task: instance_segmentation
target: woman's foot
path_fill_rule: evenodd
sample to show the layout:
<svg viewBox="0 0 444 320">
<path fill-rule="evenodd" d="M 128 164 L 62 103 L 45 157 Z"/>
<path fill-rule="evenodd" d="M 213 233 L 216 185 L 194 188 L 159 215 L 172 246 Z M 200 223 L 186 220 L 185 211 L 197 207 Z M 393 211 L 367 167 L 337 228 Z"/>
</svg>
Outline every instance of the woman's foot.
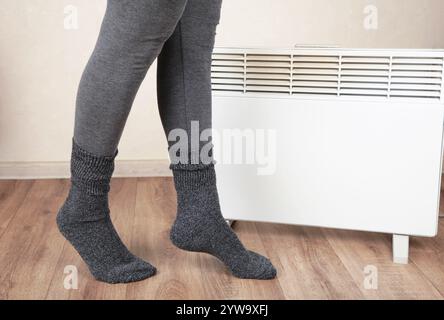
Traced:
<svg viewBox="0 0 444 320">
<path fill-rule="evenodd" d="M 97 280 L 109 283 L 127 283 L 142 280 L 152 276 L 156 273 L 155 267 L 135 256 L 128 250 L 119 237 L 110 219 L 108 203 L 109 184 L 114 168 L 114 157 L 97 157 L 82 149 L 73 141 L 72 162 L 71 160 L 72 185 L 67 199 L 57 215 L 57 222 L 59 229 L 64 236 L 74 247 L 88 266 L 90 271 Z"/>
<path fill-rule="evenodd" d="M 255 279 L 272 279 L 276 277 L 276 270 L 268 259 L 254 252 L 247 250 L 242 244 L 237 236 L 226 222 L 221 213 L 216 185 L 214 166 L 191 165 L 187 166 L 181 165 L 172 167 L 178 200 L 178 208 L 177 217 L 171 231 L 171 240 L 177 247 L 189 251 L 208 253 L 218 258 L 229 268 L 233 275 L 240 278 Z"/>
</svg>

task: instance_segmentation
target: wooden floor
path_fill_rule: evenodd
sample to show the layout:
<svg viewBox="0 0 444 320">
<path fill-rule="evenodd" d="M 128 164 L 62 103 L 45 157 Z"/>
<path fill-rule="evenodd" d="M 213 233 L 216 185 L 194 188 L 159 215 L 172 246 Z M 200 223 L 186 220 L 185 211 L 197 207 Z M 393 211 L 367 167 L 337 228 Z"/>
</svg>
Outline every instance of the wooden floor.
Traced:
<svg viewBox="0 0 444 320">
<path fill-rule="evenodd" d="M 108 285 L 94 280 L 74 250 L 59 234 L 55 222 L 55 216 L 67 193 L 69 184 L 67 180 L 9 181 L 0 181 L 0 299 L 444 299 L 444 220 L 440 220 L 440 235 L 435 238 L 412 238 L 411 243 L 411 256 L 409 265 L 394 265 L 391 259 L 391 239 L 390 235 L 259 223 L 237 222 L 234 228 L 247 247 L 269 256 L 278 270 L 278 278 L 270 281 L 239 280 L 230 276 L 225 268 L 214 258 L 205 254 L 187 253 L 175 248 L 168 239 L 169 228 L 175 216 L 175 194 L 171 178 L 142 178 L 138 179 L 114 179 L 111 194 L 111 208 L 115 224 L 124 241 L 134 253 L 148 260 L 158 268 L 158 274 L 151 279 L 128 285 Z M 78 266 L 79 288 L 75 290 L 65 290 L 64 285 L 64 268 L 68 265 Z M 375 291 L 364 287 L 365 267 L 370 265 L 378 269 L 378 287 Z"/>
</svg>

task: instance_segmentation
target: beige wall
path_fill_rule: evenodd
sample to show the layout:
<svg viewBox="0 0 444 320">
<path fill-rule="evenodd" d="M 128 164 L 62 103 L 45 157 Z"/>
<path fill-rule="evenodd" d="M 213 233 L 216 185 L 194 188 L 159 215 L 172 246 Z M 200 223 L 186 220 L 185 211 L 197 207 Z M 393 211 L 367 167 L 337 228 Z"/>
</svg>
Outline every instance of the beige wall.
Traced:
<svg viewBox="0 0 444 320">
<path fill-rule="evenodd" d="M 73 122 L 75 94 L 81 73 L 94 44 L 105 6 L 105 0 L 0 0 L 0 162 L 68 161 Z M 421 47 L 444 48 L 444 37 L 443 0 L 225 0 L 217 41 L 217 46 L 262 46 L 291 47 L 297 44 L 324 44 L 348 47 Z M 133 160 L 166 159 L 166 146 L 158 117 L 155 96 L 154 68 L 152 68 L 134 105 L 120 148 L 120 159 Z M 64 7 L 71 4 L 78 8 L 79 30 L 66 30 L 64 26 Z M 378 10 L 378 27 L 375 31 L 364 28 L 364 8 L 368 5 L 375 5 Z"/>
</svg>

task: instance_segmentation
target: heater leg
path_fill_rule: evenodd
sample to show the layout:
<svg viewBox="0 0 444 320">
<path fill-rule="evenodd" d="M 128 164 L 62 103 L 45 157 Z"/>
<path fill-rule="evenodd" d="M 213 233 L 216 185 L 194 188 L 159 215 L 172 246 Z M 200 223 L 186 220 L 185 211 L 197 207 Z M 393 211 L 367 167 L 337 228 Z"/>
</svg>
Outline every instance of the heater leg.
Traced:
<svg viewBox="0 0 444 320">
<path fill-rule="evenodd" d="M 236 220 L 230 220 L 226 219 L 226 223 L 231 227 L 232 227 L 235 221 Z"/>
<path fill-rule="evenodd" d="M 398 235 L 394 234 L 393 237 L 393 262 L 395 263 L 402 264 L 406 264 L 408 263 L 409 251 L 409 236 L 403 235 Z"/>
</svg>

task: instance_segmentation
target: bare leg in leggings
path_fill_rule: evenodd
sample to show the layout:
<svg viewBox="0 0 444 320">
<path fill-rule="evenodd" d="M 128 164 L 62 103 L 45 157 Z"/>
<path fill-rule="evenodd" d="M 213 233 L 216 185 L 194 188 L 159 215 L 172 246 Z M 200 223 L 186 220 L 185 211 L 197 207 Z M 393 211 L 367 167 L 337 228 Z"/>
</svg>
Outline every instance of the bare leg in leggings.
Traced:
<svg viewBox="0 0 444 320">
<path fill-rule="evenodd" d="M 156 270 L 153 266 L 130 253 L 120 239 L 110 220 L 108 204 L 109 183 L 113 172 L 117 147 L 135 96 L 152 62 L 159 56 L 158 88 L 159 92 L 159 107 L 166 134 L 179 127 L 189 133 L 191 120 L 198 121 L 202 129 L 211 128 L 210 64 L 215 30 L 219 20 L 221 0 L 109 0 L 97 45 L 82 77 L 78 93 L 71 165 L 72 185 L 67 200 L 59 212 L 57 220 L 61 232 L 72 244 L 82 257 L 96 279 L 111 283 L 138 281 L 154 275 Z M 239 277 L 265 279 L 274 277 L 276 272 L 270 262 L 266 258 L 245 249 L 230 228 L 226 225 L 220 212 L 213 164 L 182 162 L 172 164 L 178 198 L 178 214 L 171 233 L 171 239 L 179 247 L 186 250 L 210 253 L 224 262 L 233 274 Z"/>
</svg>

